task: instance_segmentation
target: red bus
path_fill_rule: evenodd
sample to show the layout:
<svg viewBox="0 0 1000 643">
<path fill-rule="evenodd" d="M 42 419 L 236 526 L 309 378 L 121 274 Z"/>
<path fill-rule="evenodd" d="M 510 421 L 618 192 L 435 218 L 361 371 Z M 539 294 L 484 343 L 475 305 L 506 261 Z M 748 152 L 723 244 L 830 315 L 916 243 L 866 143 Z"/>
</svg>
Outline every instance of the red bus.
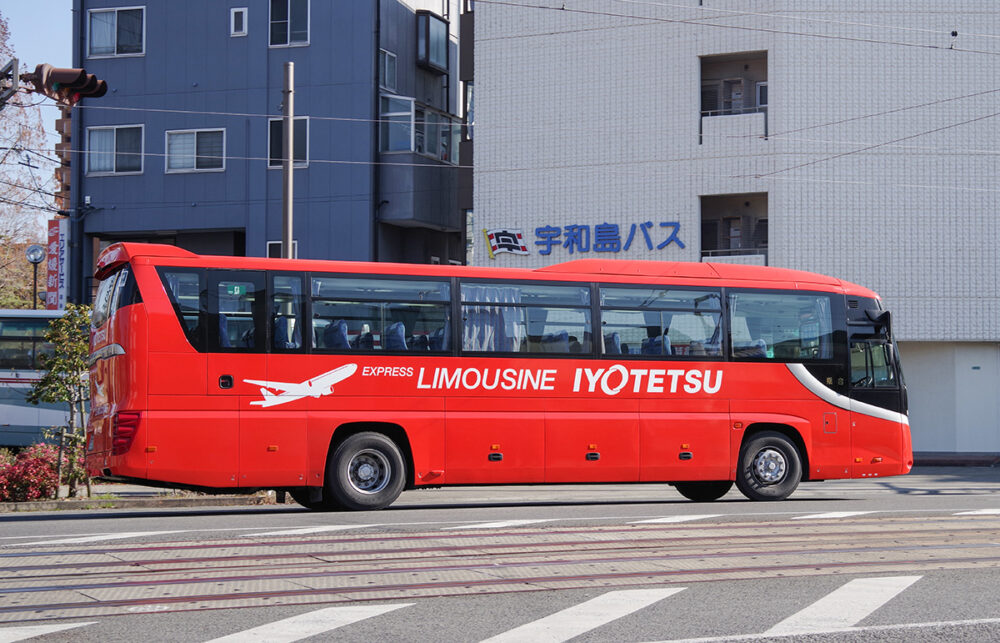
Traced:
<svg viewBox="0 0 1000 643">
<path fill-rule="evenodd" d="M 905 391 L 888 313 L 874 291 L 819 274 L 759 266 L 582 259 L 532 270 L 476 267 L 201 256 L 170 246 L 125 243 L 112 245 L 99 256 L 91 344 L 92 409 L 88 429 L 88 470 L 103 479 L 222 492 L 259 489 L 287 490 L 302 505 L 316 509 L 380 509 L 392 503 L 403 489 L 428 486 L 519 483 L 666 482 L 692 501 L 712 501 L 736 487 L 754 501 L 785 499 L 801 481 L 905 475 L 913 464 Z"/>
</svg>

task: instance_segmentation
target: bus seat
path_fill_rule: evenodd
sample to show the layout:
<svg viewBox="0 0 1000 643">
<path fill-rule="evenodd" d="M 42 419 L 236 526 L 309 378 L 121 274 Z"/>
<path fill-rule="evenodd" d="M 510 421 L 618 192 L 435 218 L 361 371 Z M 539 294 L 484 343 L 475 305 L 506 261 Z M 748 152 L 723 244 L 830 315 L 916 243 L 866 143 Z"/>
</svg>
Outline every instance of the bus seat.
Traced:
<svg viewBox="0 0 1000 643">
<path fill-rule="evenodd" d="M 401 322 L 395 322 L 386 327 L 383 338 L 384 339 L 383 346 L 383 350 L 400 351 L 408 350 L 405 339 L 405 325 Z"/>
<path fill-rule="evenodd" d="M 225 348 L 231 348 L 232 344 L 228 332 L 228 320 L 227 316 L 223 314 L 219 314 L 219 346 Z"/>
<path fill-rule="evenodd" d="M 604 352 L 606 354 L 622 354 L 622 348 L 620 334 L 617 332 L 613 332 L 604 336 L 605 343 Z"/>
<path fill-rule="evenodd" d="M 289 321 L 288 317 L 274 317 L 273 321 L 272 338 L 273 347 L 279 349 L 285 349 L 293 347 L 289 341 L 289 331 L 288 333 Z"/>
<path fill-rule="evenodd" d="M 349 345 L 359 350 L 374 350 L 374 339 L 371 332 L 364 332 L 354 339 Z"/>
<path fill-rule="evenodd" d="M 340 350 L 349 350 L 351 347 L 348 337 L 348 326 L 345 320 L 341 319 L 330 323 L 323 331 L 323 339 L 325 348 Z"/>
<path fill-rule="evenodd" d="M 648 355 L 668 355 L 672 354 L 670 342 L 668 337 L 660 335 L 642 340 L 641 353 Z"/>
<path fill-rule="evenodd" d="M 767 353 L 766 342 L 762 339 L 757 339 L 749 343 L 734 347 L 734 356 L 744 358 L 754 358 L 767 357 Z"/>
<path fill-rule="evenodd" d="M 542 352 L 549 353 L 569 353 L 569 345 L 568 332 L 564 330 L 556 333 L 546 333 L 541 338 L 541 342 Z"/>
<path fill-rule="evenodd" d="M 446 327 L 442 326 L 431 333 L 428 338 L 428 349 L 431 351 L 442 351 L 447 349 L 447 336 Z"/>
</svg>

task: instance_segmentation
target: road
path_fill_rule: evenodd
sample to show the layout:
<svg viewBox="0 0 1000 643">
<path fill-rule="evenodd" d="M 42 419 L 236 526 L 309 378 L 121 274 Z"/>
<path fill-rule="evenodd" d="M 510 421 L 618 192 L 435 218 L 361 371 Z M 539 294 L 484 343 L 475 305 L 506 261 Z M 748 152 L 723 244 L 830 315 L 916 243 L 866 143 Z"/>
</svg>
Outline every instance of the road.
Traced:
<svg viewBox="0 0 1000 643">
<path fill-rule="evenodd" d="M 309 513 L 295 506 L 0 514 L 0 640 L 99 641 L 329 640 L 558 641 L 770 640 L 784 636 L 809 641 L 1000 639 L 1000 470 L 967 468 L 929 468 L 901 478 L 803 484 L 790 501 L 752 504 L 734 491 L 715 504 L 691 504 L 665 485 L 597 485 L 458 488 L 407 492 L 387 511 L 362 513 Z"/>
</svg>

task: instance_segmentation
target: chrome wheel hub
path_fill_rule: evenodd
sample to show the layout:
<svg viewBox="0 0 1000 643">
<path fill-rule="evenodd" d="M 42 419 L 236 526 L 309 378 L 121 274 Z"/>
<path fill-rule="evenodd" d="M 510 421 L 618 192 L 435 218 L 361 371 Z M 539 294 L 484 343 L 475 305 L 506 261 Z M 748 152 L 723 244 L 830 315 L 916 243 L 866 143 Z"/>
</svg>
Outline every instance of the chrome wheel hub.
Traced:
<svg viewBox="0 0 1000 643">
<path fill-rule="evenodd" d="M 755 477 L 761 484 L 770 485 L 781 482 L 785 477 L 787 466 L 784 454 L 776 449 L 767 448 L 762 450 L 754 457 L 752 469 Z"/>
<path fill-rule="evenodd" d="M 369 494 L 377 493 L 383 490 L 389 483 L 391 476 L 391 466 L 387 458 L 380 452 L 371 449 L 367 449 L 360 452 L 353 457 L 348 466 L 348 476 L 352 487 L 359 492 Z"/>
</svg>

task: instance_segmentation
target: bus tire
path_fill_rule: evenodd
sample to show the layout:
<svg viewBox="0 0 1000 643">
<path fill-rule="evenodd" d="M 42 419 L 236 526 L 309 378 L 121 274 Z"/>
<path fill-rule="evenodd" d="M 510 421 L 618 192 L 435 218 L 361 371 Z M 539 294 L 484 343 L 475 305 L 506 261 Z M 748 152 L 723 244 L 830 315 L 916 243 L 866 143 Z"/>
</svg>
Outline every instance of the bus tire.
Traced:
<svg viewBox="0 0 1000 643">
<path fill-rule="evenodd" d="M 785 436 L 776 432 L 762 432 L 749 439 L 741 448 L 735 484 L 748 499 L 763 501 L 783 500 L 790 496 L 797 487 L 802 475 L 801 457 L 795 445 Z"/>
<path fill-rule="evenodd" d="M 690 500 L 696 502 L 711 502 L 717 500 L 726 494 L 733 487 L 733 481 L 700 481 L 696 482 L 682 482 L 674 483 L 674 486 L 681 495 Z"/>
<path fill-rule="evenodd" d="M 305 487 L 292 489 L 288 491 L 294 501 L 303 507 L 315 511 L 336 511 L 342 508 L 332 501 L 328 497 L 328 492 L 324 489 L 318 494 L 311 492 L 311 488 Z"/>
<path fill-rule="evenodd" d="M 327 490 L 332 501 L 347 510 L 377 510 L 387 507 L 399 496 L 405 485 L 405 464 L 400 450 L 392 440 L 383 434 L 372 432 L 362 432 L 349 437 L 334 450 L 328 461 Z"/>
</svg>

